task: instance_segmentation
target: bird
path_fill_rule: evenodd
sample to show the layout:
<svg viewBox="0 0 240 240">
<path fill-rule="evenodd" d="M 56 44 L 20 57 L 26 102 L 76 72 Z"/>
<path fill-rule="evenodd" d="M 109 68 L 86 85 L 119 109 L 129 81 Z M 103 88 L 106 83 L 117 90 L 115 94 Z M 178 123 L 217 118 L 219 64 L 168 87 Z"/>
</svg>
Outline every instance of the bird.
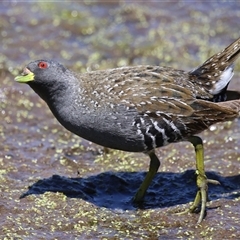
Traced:
<svg viewBox="0 0 240 240">
<path fill-rule="evenodd" d="M 195 149 L 196 163 L 196 182 L 198 189 L 194 200 L 190 207 L 187 211 L 192 213 L 200 209 L 198 224 L 202 222 L 206 215 L 206 208 L 208 189 L 208 183 L 219 184 L 216 180 L 208 179 L 205 173 L 203 141 L 197 134 L 209 128 L 212 124 L 232 120 L 240 116 L 240 99 L 228 100 L 228 85 L 233 75 L 234 64 L 240 54 L 240 37 L 222 51 L 214 55 L 202 64 L 193 70 L 189 71 L 180 70 L 164 66 L 141 65 L 137 66 L 128 66 L 117 68 L 78 73 L 72 71 L 56 61 L 43 59 L 32 61 L 24 68 L 22 74 L 14 78 L 16 82 L 28 84 L 46 103 L 55 117 L 61 125 L 71 132 L 85 139 L 105 147 L 130 152 L 141 152 L 149 156 L 150 160 L 149 169 L 141 185 L 132 200 L 136 203 L 142 202 L 147 190 L 160 166 L 160 161 L 156 154 L 155 149 L 172 143 L 184 141 L 190 142 Z"/>
</svg>

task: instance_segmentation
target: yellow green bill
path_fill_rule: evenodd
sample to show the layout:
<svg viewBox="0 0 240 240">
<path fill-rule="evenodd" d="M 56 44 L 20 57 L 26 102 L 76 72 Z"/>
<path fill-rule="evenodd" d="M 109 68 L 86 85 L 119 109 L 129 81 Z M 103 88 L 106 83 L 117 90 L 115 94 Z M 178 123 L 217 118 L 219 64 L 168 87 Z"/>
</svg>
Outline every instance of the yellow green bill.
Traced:
<svg viewBox="0 0 240 240">
<path fill-rule="evenodd" d="M 33 81 L 34 79 L 34 73 L 31 72 L 26 75 L 21 75 L 16 77 L 15 80 L 16 81 L 20 83 L 26 83 L 30 81 Z"/>
</svg>

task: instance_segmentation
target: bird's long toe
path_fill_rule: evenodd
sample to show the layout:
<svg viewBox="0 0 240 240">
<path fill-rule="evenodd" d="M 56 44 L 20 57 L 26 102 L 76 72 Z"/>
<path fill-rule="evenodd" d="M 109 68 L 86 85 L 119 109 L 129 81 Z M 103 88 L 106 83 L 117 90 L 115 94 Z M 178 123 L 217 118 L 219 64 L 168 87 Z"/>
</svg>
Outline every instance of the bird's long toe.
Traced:
<svg viewBox="0 0 240 240">
<path fill-rule="evenodd" d="M 197 173 L 197 185 L 199 189 L 200 190 L 198 190 L 192 205 L 190 206 L 189 211 L 190 212 L 192 213 L 198 211 L 199 208 L 200 210 L 200 212 L 197 224 L 201 223 L 204 218 L 206 211 L 206 206 L 208 198 L 208 183 L 211 183 L 216 185 L 220 184 L 217 180 L 209 179 L 208 180 L 205 174 L 203 175 Z"/>
</svg>

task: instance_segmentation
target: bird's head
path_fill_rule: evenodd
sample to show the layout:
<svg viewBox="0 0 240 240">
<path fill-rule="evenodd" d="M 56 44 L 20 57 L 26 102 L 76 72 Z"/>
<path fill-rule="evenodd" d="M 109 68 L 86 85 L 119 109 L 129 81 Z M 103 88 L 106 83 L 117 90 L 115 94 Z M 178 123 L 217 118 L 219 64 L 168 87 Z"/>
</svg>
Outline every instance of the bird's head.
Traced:
<svg viewBox="0 0 240 240">
<path fill-rule="evenodd" d="M 61 81 L 62 77 L 65 73 L 66 72 L 66 68 L 62 65 L 54 61 L 50 60 L 38 60 L 28 64 L 24 69 L 22 75 L 15 77 L 15 81 L 22 83 L 26 83 L 30 85 L 51 85 L 56 83 L 56 81 Z"/>
<path fill-rule="evenodd" d="M 62 65 L 52 60 L 38 60 L 28 64 L 24 69 L 22 75 L 17 76 L 14 80 L 20 83 L 26 83 L 43 99 L 47 102 L 53 96 L 63 94 L 67 91 L 65 90 L 68 89 L 69 83 L 74 78 L 66 68 Z"/>
</svg>

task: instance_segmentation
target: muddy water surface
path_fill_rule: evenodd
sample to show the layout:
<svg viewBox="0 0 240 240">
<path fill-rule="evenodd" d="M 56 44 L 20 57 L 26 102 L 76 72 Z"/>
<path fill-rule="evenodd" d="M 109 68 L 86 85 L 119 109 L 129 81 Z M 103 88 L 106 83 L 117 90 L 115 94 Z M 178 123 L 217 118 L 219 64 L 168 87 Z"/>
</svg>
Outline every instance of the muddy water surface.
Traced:
<svg viewBox="0 0 240 240">
<path fill-rule="evenodd" d="M 148 158 L 142 154 L 134 154 L 111 150 L 105 155 L 103 148 L 72 135 L 59 125 L 43 102 L 32 91 L 28 86 L 14 83 L 14 76 L 31 60 L 42 58 L 52 58 L 77 71 L 101 69 L 127 65 L 146 64 L 167 65 L 186 70 L 194 68 L 214 53 L 222 49 L 239 36 L 240 5 L 236 2 L 226 3 L 196 3 L 182 2 L 160 3 L 151 1 L 147 3 L 127 2 L 105 2 L 101 1 L 91 4 L 87 2 L 55 3 L 44 2 L 32 3 L 0 2 L 0 9 L 0 123 L 0 195 L 0 239 L 7 239 L 177 239 L 238 239 L 240 234 L 239 218 L 240 214 L 240 136 L 240 120 L 215 125 L 200 135 L 204 138 L 207 177 L 220 181 L 220 186 L 209 186 L 209 205 L 206 219 L 197 227 L 198 214 L 190 214 L 176 216 L 176 212 L 186 209 L 195 196 L 196 190 L 194 171 L 195 164 L 193 147 L 187 143 L 180 143 L 161 148 L 157 152 L 162 164 L 160 169 L 149 190 L 142 206 L 138 207 L 132 205 L 131 199 L 143 179 L 149 163 Z M 229 88 L 240 91 L 240 60 L 236 65 L 236 73 Z"/>
</svg>

